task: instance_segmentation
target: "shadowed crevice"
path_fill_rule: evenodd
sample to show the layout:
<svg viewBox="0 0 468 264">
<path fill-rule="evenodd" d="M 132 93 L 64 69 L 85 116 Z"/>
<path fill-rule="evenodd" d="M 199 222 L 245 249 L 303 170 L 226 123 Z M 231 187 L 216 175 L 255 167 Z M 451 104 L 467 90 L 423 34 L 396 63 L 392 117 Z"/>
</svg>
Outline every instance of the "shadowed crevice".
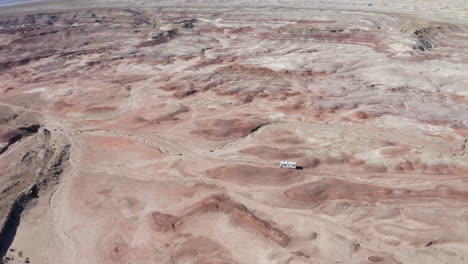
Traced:
<svg viewBox="0 0 468 264">
<path fill-rule="evenodd" d="M 3 260 L 15 238 L 18 227 L 21 221 L 21 216 L 25 208 L 30 201 L 34 199 L 38 198 L 38 190 L 36 184 L 27 192 L 22 194 L 13 204 L 4 226 L 1 230 L 0 235 L 0 264 L 4 264 L 4 260 Z"/>
</svg>

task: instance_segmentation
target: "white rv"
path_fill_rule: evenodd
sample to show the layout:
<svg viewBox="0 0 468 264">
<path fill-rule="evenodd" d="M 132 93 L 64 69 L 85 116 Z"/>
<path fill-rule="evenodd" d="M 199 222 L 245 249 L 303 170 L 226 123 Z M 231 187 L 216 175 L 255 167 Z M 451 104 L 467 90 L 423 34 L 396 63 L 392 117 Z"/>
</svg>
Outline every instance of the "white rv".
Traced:
<svg viewBox="0 0 468 264">
<path fill-rule="evenodd" d="M 279 165 L 282 168 L 287 168 L 296 169 L 296 162 L 282 161 L 281 161 Z"/>
</svg>

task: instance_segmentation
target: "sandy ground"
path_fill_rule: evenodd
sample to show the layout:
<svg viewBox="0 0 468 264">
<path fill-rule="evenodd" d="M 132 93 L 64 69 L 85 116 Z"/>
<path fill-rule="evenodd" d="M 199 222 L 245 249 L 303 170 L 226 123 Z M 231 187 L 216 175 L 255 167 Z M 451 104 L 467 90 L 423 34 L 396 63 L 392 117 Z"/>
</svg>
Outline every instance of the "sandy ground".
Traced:
<svg viewBox="0 0 468 264">
<path fill-rule="evenodd" d="M 0 9 L 0 104 L 4 107 L 40 115 L 42 128 L 70 144 L 70 154 L 59 183 L 45 191 L 26 208 L 5 258 L 7 263 L 318 263 L 392 263 L 409 264 L 442 263 L 459 264 L 468 263 L 468 185 L 467 136 L 468 32 L 466 28 L 468 5 L 462 1 L 324 1 L 290 1 L 172 2 L 94 2 L 92 7 L 85 2 L 41 2 L 33 6 L 21 5 Z M 277 166 L 281 160 L 297 161 L 302 170 L 282 169 Z M 0 155 L 0 162 L 6 162 L 15 148 L 21 148 L 21 141 Z"/>
</svg>

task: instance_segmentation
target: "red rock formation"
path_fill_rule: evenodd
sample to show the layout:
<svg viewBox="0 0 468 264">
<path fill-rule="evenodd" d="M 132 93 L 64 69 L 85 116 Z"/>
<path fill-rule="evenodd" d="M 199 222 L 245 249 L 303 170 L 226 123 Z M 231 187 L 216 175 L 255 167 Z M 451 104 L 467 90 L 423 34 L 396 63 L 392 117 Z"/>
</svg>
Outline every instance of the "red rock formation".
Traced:
<svg viewBox="0 0 468 264">
<path fill-rule="evenodd" d="M 192 132 L 192 134 L 199 135 L 211 140 L 217 141 L 230 140 L 239 138 L 244 137 L 254 132 L 263 125 L 268 124 L 262 120 L 252 120 L 232 119 L 230 120 L 216 119 L 214 120 L 204 120 L 200 122 L 200 127 L 207 127 L 204 129 L 199 129 Z"/>
<path fill-rule="evenodd" d="M 178 226 L 182 225 L 190 220 L 190 217 L 200 214 L 211 212 L 221 212 L 230 215 L 236 223 L 243 227 L 249 228 L 258 232 L 267 238 L 271 239 L 282 247 L 286 247 L 291 239 L 290 237 L 279 229 L 274 227 L 267 221 L 261 219 L 247 209 L 244 205 L 235 202 L 223 195 L 213 195 L 193 205 L 181 216 L 179 221 L 174 226 Z"/>
<path fill-rule="evenodd" d="M 153 224 L 153 229 L 160 232 L 165 232 L 172 231 L 175 229 L 175 225 L 179 220 L 180 219 L 176 217 L 171 215 L 161 213 L 156 211 L 152 213 L 152 217 L 154 225 Z"/>
<path fill-rule="evenodd" d="M 464 202 L 468 202 L 468 192 L 459 191 L 448 186 L 442 185 L 437 185 L 434 190 L 429 189 L 423 190 L 414 190 L 403 188 L 392 188 L 366 184 L 355 183 L 337 179 L 328 178 L 318 181 L 298 186 L 285 192 L 286 196 L 291 199 L 303 202 L 309 202 L 314 205 L 330 200 L 339 200 L 341 199 L 362 202 L 374 203 L 380 200 L 403 199 L 419 199 L 424 198 L 447 199 L 456 200 Z"/>
</svg>

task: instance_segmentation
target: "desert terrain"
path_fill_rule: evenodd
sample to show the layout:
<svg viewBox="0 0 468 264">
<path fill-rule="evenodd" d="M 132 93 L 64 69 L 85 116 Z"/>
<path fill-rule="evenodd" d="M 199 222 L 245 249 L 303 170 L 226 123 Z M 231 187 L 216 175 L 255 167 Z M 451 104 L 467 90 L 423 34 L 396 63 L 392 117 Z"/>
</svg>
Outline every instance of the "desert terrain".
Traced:
<svg viewBox="0 0 468 264">
<path fill-rule="evenodd" d="M 265 264 L 464 264 L 468 263 L 468 6 L 465 1 L 418 0 L 414 1 L 300 0 L 268 1 L 82 1 L 0 2 L 0 258 L 0 263 L 58 263 Z M 277 166 L 281 160 L 296 161 L 300 169 L 285 169 Z"/>
</svg>

